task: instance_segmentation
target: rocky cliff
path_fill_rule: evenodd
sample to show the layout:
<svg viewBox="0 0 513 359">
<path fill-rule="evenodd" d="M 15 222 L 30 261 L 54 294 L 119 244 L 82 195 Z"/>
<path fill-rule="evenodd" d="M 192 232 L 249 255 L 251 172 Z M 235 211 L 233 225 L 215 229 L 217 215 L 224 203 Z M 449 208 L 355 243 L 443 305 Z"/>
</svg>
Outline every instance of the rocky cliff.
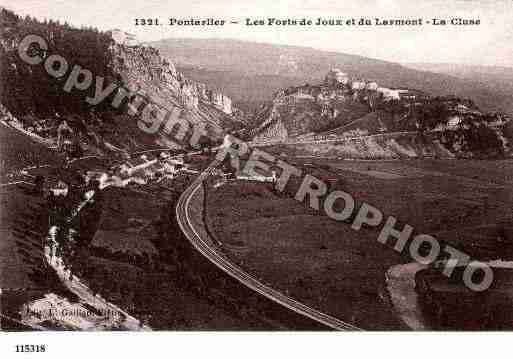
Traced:
<svg viewBox="0 0 513 359">
<path fill-rule="evenodd" d="M 111 46 L 112 56 L 112 68 L 114 73 L 119 74 L 123 84 L 127 89 L 144 97 L 169 112 L 180 110 L 180 117 L 193 125 L 200 123 L 206 124 L 207 133 L 213 138 L 220 138 L 225 131 L 237 128 L 238 122 L 232 114 L 231 102 L 221 94 L 215 93 L 207 88 L 204 84 L 192 81 L 186 78 L 176 70 L 172 62 L 161 56 L 157 50 L 151 47 L 137 45 L 131 46 L 116 43 Z M 175 140 L 161 131 L 157 141 L 160 145 L 173 147 Z"/>
<path fill-rule="evenodd" d="M 158 50 L 150 46 L 135 44 L 127 45 L 125 40 L 118 35 L 115 37 L 113 32 L 114 44 L 110 47 L 113 54 L 113 66 L 115 72 L 121 74 L 124 83 L 133 90 L 139 90 L 151 95 L 158 97 L 161 91 L 168 91 L 167 95 L 188 109 L 197 110 L 200 103 L 213 106 L 228 115 L 233 113 L 231 98 L 214 90 L 209 89 L 205 84 L 188 79 L 178 72 L 170 60 L 162 56 Z"/>
</svg>

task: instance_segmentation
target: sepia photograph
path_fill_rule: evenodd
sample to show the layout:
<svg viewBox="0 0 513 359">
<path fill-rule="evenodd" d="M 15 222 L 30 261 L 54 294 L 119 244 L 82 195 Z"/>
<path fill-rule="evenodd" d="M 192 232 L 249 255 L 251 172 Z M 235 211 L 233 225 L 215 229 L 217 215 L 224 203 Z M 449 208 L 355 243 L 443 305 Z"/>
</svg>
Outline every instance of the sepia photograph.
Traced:
<svg viewBox="0 0 513 359">
<path fill-rule="evenodd" d="M 51 354 L 46 340 L 23 340 L 23 334 L 44 332 L 47 339 L 73 332 L 95 332 L 93 339 L 121 331 L 133 333 L 126 342 L 146 336 L 162 344 L 167 340 L 154 332 L 201 335 L 229 335 L 283 333 L 318 336 L 344 330 L 363 340 L 359 331 L 395 333 L 400 337 L 411 331 L 449 332 L 512 332 L 513 320 L 513 1 L 423 0 L 315 1 L 295 0 L 102 1 L 0 0 L 0 337 L 11 336 L 8 357 Z"/>
</svg>

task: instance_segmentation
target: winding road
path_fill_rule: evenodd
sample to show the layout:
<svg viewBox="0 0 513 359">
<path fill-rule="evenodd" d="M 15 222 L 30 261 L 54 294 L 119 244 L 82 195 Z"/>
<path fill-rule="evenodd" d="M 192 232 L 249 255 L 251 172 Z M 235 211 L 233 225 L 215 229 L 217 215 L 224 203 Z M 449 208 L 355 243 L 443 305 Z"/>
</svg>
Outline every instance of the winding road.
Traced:
<svg viewBox="0 0 513 359">
<path fill-rule="evenodd" d="M 189 205 L 195 194 L 201 187 L 205 179 L 209 176 L 211 172 L 221 162 L 216 159 L 213 163 L 208 166 L 182 194 L 178 201 L 176 209 L 177 220 L 181 229 L 193 246 L 203 255 L 215 265 L 250 289 L 299 314 L 333 329 L 340 330 L 349 330 L 353 331 L 362 329 L 305 305 L 264 284 L 227 259 L 208 243 L 215 243 L 210 239 L 202 238 L 198 231 L 192 224 L 189 209 Z"/>
<path fill-rule="evenodd" d="M 326 138 L 327 137 L 310 140 L 305 139 L 297 141 L 285 141 L 280 139 L 276 140 L 271 140 L 258 142 L 254 141 L 247 143 L 252 147 L 265 147 L 273 145 L 312 145 L 332 143 L 338 142 L 341 143 L 357 140 L 362 140 L 376 138 L 382 138 L 398 136 L 403 135 L 416 135 L 420 132 L 416 131 L 399 131 L 395 132 L 390 132 L 359 136 L 347 137 L 341 137 L 332 139 Z"/>
</svg>

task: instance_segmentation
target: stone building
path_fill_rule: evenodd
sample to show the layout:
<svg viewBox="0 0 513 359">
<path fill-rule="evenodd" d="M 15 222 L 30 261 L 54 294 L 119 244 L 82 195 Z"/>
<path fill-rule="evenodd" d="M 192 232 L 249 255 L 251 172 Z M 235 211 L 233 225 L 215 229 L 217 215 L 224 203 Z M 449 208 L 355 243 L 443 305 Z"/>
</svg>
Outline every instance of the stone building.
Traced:
<svg viewBox="0 0 513 359">
<path fill-rule="evenodd" d="M 328 85 L 336 85 L 340 84 L 347 85 L 349 82 L 349 78 L 347 74 L 336 68 L 332 68 L 327 74 L 325 77 L 325 84 Z"/>
<path fill-rule="evenodd" d="M 123 31 L 119 29 L 114 29 L 112 30 L 111 31 L 111 35 L 113 39 L 116 43 L 128 46 L 134 46 L 138 44 L 137 37 L 133 34 L 128 33 Z"/>
</svg>

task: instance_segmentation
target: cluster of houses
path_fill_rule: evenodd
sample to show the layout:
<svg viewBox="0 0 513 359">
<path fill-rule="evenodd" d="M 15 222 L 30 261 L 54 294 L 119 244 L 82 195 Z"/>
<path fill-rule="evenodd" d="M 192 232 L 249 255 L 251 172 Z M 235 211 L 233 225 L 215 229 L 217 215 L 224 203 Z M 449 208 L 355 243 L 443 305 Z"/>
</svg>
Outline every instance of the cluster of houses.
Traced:
<svg viewBox="0 0 513 359">
<path fill-rule="evenodd" d="M 161 152 L 158 156 L 147 154 L 142 154 L 139 156 L 130 158 L 120 165 L 112 167 L 107 172 L 87 171 L 88 181 L 94 179 L 98 181 L 100 188 L 110 187 L 124 187 L 131 183 L 141 184 L 154 183 L 159 183 L 168 179 L 172 180 L 178 176 L 181 172 L 196 174 L 199 172 L 192 169 L 185 163 L 183 155 L 175 156 L 171 156 L 166 152 Z"/>
</svg>

